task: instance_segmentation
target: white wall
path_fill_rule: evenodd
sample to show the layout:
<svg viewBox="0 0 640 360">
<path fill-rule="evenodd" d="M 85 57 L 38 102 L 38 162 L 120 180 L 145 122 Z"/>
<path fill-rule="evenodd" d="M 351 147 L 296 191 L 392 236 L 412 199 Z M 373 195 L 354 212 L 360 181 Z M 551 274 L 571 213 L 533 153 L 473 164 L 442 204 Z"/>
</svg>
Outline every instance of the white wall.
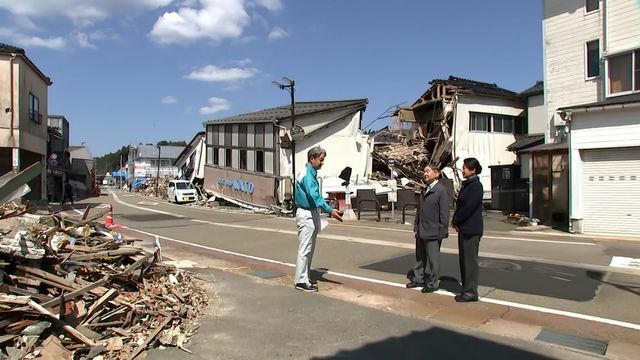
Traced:
<svg viewBox="0 0 640 360">
<path fill-rule="evenodd" d="M 623 109 L 601 111 L 579 112 L 574 112 L 571 127 L 571 163 L 570 167 L 571 189 L 572 196 L 570 205 L 572 218 L 581 219 L 583 215 L 582 197 L 583 198 L 581 150 L 589 149 L 608 148 L 631 147 L 640 146 L 640 105 Z"/>
<path fill-rule="evenodd" d="M 537 95 L 531 96 L 527 98 L 527 110 L 528 132 L 530 134 L 545 134 L 547 130 L 547 123 L 546 118 L 547 118 L 545 105 L 544 102 L 544 94 Z"/>
<path fill-rule="evenodd" d="M 456 114 L 456 121 L 454 138 L 455 156 L 459 158 L 458 168 L 462 168 L 462 159 L 469 157 L 476 157 L 484 168 L 480 176 L 485 192 L 485 198 L 490 198 L 491 192 L 490 170 L 489 165 L 504 165 L 513 164 L 516 160 L 516 154 L 505 149 L 516 140 L 515 135 L 489 132 L 478 132 L 469 130 L 469 112 L 478 112 L 516 116 L 524 116 L 522 104 L 518 101 L 499 98 L 493 98 L 473 96 L 459 96 Z"/>
<path fill-rule="evenodd" d="M 322 119 L 314 118 L 301 123 L 295 122 L 304 128 L 306 133 L 310 129 L 315 131 L 310 137 L 296 142 L 296 171 L 307 163 L 307 152 L 313 147 L 319 145 L 328 152 L 325 164 L 319 173 L 319 177 L 336 177 L 347 166 L 352 167 L 352 179 L 367 177 L 371 172 L 372 163 L 370 159 L 371 144 L 367 142 L 368 136 L 362 134 L 359 130 L 360 112 L 356 112 L 326 128 L 321 127 L 327 124 Z M 284 177 L 291 173 L 290 150 L 282 149 L 280 157 L 280 174 Z"/>
<path fill-rule="evenodd" d="M 585 14 L 585 0 L 543 0 L 543 8 L 544 72 L 544 81 L 547 109 L 547 139 L 553 138 L 555 134 L 554 125 L 564 125 L 555 112 L 560 107 L 591 103 L 598 100 L 599 88 L 599 78 L 587 80 L 585 66 L 585 43 L 597 39 L 602 39 L 601 22 L 602 10 Z"/>
<path fill-rule="evenodd" d="M 640 2 L 636 0 L 608 0 L 606 12 L 607 20 L 607 53 L 612 54 L 618 52 L 639 48 L 640 46 Z"/>
</svg>

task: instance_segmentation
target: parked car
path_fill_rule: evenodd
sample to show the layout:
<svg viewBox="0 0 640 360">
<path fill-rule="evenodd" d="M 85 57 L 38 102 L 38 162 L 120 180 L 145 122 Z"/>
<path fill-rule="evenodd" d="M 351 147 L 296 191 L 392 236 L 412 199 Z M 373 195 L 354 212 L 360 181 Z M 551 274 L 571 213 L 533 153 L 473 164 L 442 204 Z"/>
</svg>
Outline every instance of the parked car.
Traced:
<svg viewBox="0 0 640 360">
<path fill-rule="evenodd" d="M 184 180 L 170 180 L 167 190 L 167 197 L 169 201 L 175 201 L 176 203 L 185 202 L 192 202 L 196 201 L 197 197 L 196 189 L 191 182 Z"/>
</svg>

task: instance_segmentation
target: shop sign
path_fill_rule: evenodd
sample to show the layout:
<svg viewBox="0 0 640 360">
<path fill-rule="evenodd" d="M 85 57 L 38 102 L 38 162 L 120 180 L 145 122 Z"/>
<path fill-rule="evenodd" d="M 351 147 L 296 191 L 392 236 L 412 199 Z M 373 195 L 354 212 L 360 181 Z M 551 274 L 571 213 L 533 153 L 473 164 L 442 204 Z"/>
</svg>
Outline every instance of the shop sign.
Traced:
<svg viewBox="0 0 640 360">
<path fill-rule="evenodd" d="M 224 186 L 231 187 L 235 191 L 246 192 L 244 193 L 253 194 L 254 190 L 254 184 L 250 182 L 246 182 L 242 180 L 234 179 L 227 179 L 220 177 L 222 178 L 218 178 L 218 184 Z"/>
</svg>

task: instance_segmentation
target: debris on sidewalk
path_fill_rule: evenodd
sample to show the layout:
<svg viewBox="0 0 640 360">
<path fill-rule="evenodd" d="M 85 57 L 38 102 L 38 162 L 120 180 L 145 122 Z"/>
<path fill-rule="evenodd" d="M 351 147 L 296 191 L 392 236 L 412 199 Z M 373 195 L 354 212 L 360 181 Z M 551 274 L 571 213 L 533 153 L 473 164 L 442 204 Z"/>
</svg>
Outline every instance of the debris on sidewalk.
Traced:
<svg viewBox="0 0 640 360">
<path fill-rule="evenodd" d="M 157 197 L 163 199 L 167 197 L 167 191 L 169 183 L 172 178 L 173 177 L 167 176 L 157 179 L 153 178 L 148 180 L 147 181 L 141 191 L 145 196 L 156 196 L 156 186 L 158 190 L 157 193 Z"/>
<path fill-rule="evenodd" d="M 148 253 L 135 245 L 137 240 L 125 239 L 121 234 L 111 231 L 96 221 L 105 215 L 106 209 L 90 217 L 88 209 L 81 218 L 69 217 L 59 213 L 44 215 L 24 214 L 0 220 L 0 332 L 0 358 L 19 359 L 134 359 L 150 347 L 161 346 L 174 346 L 189 352 L 185 345 L 198 328 L 197 320 L 208 301 L 204 287 L 189 274 L 169 265 L 158 262 L 160 253 Z M 14 205 L 3 205 L 4 214 Z"/>
<path fill-rule="evenodd" d="M 536 226 L 540 225 L 540 220 L 535 218 L 529 218 L 523 215 L 516 213 L 511 213 L 513 214 L 509 214 L 506 218 L 506 222 L 516 225 L 521 226 Z"/>
</svg>

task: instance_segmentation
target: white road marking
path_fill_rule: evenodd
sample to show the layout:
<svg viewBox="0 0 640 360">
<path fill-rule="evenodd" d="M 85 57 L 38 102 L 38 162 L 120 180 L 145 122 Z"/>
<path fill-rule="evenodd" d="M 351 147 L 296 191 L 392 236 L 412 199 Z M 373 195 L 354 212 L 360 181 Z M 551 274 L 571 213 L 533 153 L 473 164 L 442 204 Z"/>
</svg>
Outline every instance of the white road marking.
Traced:
<svg viewBox="0 0 640 360">
<path fill-rule="evenodd" d="M 142 205 L 155 206 L 159 204 L 157 202 L 145 201 L 141 201 L 139 202 L 138 203 L 138 204 Z"/>
<path fill-rule="evenodd" d="M 604 265 L 582 264 L 530 257 L 484 252 L 479 252 L 480 257 L 533 262 L 554 265 L 572 267 L 578 267 L 585 269 L 605 272 L 616 270 Z M 320 233 L 317 238 L 370 245 L 375 245 L 405 249 L 413 251 L 416 246 L 412 243 L 405 243 L 399 242 L 364 238 Z M 190 221 L 198 223 L 202 223 L 222 227 L 276 233 L 288 235 L 297 236 L 297 231 L 293 230 L 287 230 L 236 224 L 222 223 L 191 218 Z M 185 219 L 189 217 L 164 211 L 139 206 L 126 203 L 119 199 L 117 195 L 113 194 L 116 201 L 121 204 L 130 207 L 138 209 L 167 215 Z M 451 254 L 458 254 L 458 249 L 452 249 L 443 247 L 440 252 Z"/>
<path fill-rule="evenodd" d="M 612 258 L 609 266 L 616 267 L 632 269 L 640 269 L 640 259 L 627 257 L 613 256 Z"/>
<path fill-rule="evenodd" d="M 513 302 L 482 297 L 478 301 L 544 313 L 553 314 L 573 318 L 603 323 L 636 330 L 640 330 L 640 324 L 631 323 L 617 320 L 572 312 Z M 169 241 L 221 253 L 269 263 L 283 265 L 291 268 L 295 268 L 295 264 L 274 260 L 216 248 L 188 242 L 140 230 L 125 226 L 120 226 L 126 229 L 141 233 L 150 236 L 156 236 Z M 338 272 L 328 271 L 327 273 L 335 276 L 401 288 L 406 288 L 404 284 L 375 279 L 343 273 Z M 450 296 L 456 295 L 439 289 L 435 294 Z"/>
</svg>

